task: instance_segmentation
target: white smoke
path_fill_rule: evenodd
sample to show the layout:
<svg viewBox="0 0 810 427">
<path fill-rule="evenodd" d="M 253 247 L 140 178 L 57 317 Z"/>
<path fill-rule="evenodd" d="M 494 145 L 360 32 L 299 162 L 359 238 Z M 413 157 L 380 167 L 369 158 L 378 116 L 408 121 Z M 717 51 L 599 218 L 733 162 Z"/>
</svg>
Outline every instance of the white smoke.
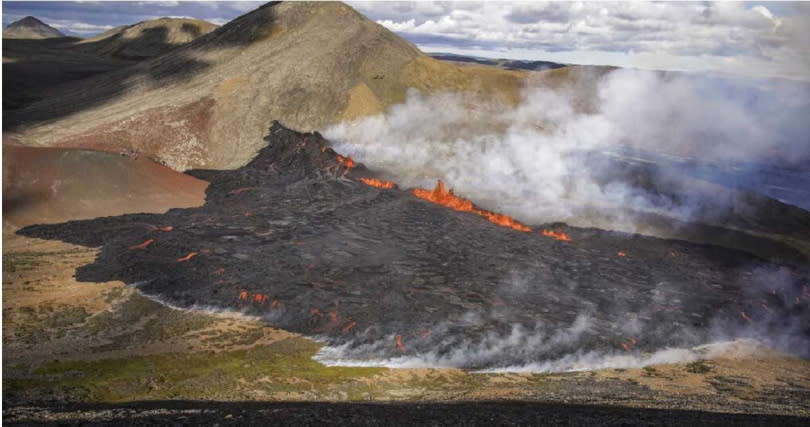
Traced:
<svg viewBox="0 0 810 427">
<path fill-rule="evenodd" d="M 716 197 L 717 191 L 694 194 L 699 185 L 680 176 L 658 174 L 653 186 L 631 182 L 634 176 L 605 181 L 604 174 L 616 174 L 617 165 L 654 162 L 615 151 L 620 147 L 660 154 L 679 163 L 691 159 L 726 164 L 736 162 L 795 162 L 809 158 L 810 144 L 806 144 L 810 126 L 804 118 L 810 110 L 809 85 L 778 81 L 748 81 L 631 70 L 617 70 L 600 77 L 595 89 L 568 87 L 553 89 L 528 82 L 519 105 L 512 107 L 451 92 L 428 96 L 410 91 L 404 104 L 393 106 L 386 113 L 336 125 L 325 132 L 337 150 L 350 155 L 405 187 L 432 187 L 438 178 L 481 206 L 507 213 L 531 224 L 562 221 L 578 225 L 601 225 L 589 222 L 584 212 L 602 211 L 617 215 L 613 228 L 636 232 L 630 212 L 654 212 L 689 221 L 697 210 L 704 213 L 714 205 L 724 206 L 736 203 L 731 196 Z M 620 159 L 626 163 L 586 162 L 582 154 L 594 152 Z M 674 189 L 675 197 L 660 194 L 659 188 Z"/>
</svg>

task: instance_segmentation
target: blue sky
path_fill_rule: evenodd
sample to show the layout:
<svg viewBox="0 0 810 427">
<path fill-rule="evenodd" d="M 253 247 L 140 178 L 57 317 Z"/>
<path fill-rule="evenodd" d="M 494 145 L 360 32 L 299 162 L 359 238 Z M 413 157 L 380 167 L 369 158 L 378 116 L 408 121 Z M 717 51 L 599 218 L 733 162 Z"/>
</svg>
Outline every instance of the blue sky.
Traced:
<svg viewBox="0 0 810 427">
<path fill-rule="evenodd" d="M 747 2 L 743 3 L 680 2 L 674 3 L 618 2 L 373 2 L 351 1 L 347 2 L 365 15 L 430 52 L 449 52 L 491 57 L 546 60 L 570 63 L 612 65 L 654 69 L 726 71 L 754 75 L 810 79 L 810 3 Z M 113 27 L 165 16 L 192 17 L 222 24 L 259 6 L 261 2 L 11 2 L 3 1 L 3 26 L 28 15 L 34 15 L 67 34 L 89 37 Z"/>
</svg>

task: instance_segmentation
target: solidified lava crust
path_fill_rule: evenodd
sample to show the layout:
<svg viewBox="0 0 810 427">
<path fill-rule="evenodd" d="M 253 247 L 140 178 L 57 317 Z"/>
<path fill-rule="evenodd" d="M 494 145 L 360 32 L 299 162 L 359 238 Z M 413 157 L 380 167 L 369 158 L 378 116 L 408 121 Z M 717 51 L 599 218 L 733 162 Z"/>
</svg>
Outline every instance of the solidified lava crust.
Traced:
<svg viewBox="0 0 810 427">
<path fill-rule="evenodd" d="M 103 248 L 95 262 L 77 270 L 77 280 L 95 282 L 118 280 L 137 285 L 142 292 L 181 307 L 204 306 L 247 311 L 287 330 L 328 337 L 334 343 L 350 343 L 357 357 L 383 357 L 431 352 L 450 357 L 458 367 L 488 367 L 514 365 L 592 351 L 640 352 L 671 346 L 700 344 L 717 335 L 771 337 L 792 347 L 807 345 L 810 334 L 806 269 L 771 264 L 748 254 L 717 247 L 565 225 L 541 226 L 528 233 L 501 227 L 474 213 L 455 211 L 416 197 L 406 189 L 373 187 L 360 180 L 378 178 L 373 172 L 335 153 L 321 135 L 296 133 L 274 122 L 266 139 L 268 143 L 248 165 L 234 171 L 198 171 L 193 174 L 211 181 L 204 207 L 171 210 L 164 214 L 137 214 L 24 228 L 20 234 Z M 543 228 L 566 233 L 571 240 L 566 242 L 543 236 Z"/>
</svg>

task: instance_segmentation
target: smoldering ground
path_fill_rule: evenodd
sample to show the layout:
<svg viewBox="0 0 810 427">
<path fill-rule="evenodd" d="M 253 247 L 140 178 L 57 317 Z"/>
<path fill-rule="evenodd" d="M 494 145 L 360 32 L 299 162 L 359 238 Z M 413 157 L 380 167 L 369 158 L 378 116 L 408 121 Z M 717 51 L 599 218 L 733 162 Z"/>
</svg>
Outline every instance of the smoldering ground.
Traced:
<svg viewBox="0 0 810 427">
<path fill-rule="evenodd" d="M 141 291 L 177 307 L 214 307 L 262 317 L 279 327 L 320 337 L 355 360 L 384 359 L 413 355 L 438 365 L 493 369 L 618 352 L 632 355 L 710 342 L 721 329 L 732 338 L 744 336 L 754 323 L 759 334 L 790 350 L 809 341 L 807 327 L 785 328 L 785 324 L 807 325 L 810 299 L 803 287 L 809 278 L 806 267 L 774 263 L 742 252 L 719 247 L 560 224 L 533 224 L 530 232 L 502 226 L 475 212 L 461 212 L 420 198 L 404 187 L 378 188 L 361 181 L 379 175 L 328 148 L 331 143 L 317 134 L 300 134 L 275 123 L 266 139 L 268 144 L 248 166 L 232 171 L 196 171 L 211 181 L 204 207 L 171 210 L 164 214 L 138 214 L 28 227 L 20 231 L 22 235 L 66 241 L 102 249 L 94 263 L 77 269 L 76 280 L 95 282 L 117 280 L 138 284 Z M 763 288 L 767 271 L 787 271 L 776 289 Z"/>
</svg>

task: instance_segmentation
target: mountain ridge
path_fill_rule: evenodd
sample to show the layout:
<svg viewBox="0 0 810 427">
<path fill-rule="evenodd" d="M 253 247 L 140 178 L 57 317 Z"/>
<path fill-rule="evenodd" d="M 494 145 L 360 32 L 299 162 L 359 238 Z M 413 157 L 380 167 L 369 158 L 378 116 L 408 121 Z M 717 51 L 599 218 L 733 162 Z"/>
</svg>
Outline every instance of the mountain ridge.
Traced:
<svg viewBox="0 0 810 427">
<path fill-rule="evenodd" d="M 489 67 L 460 67 L 430 58 L 410 43 L 342 3 L 268 3 L 164 55 L 54 91 L 53 96 L 7 116 L 6 138 L 22 145 L 76 147 L 116 151 L 122 148 L 136 148 L 159 159 L 175 169 L 237 167 L 248 161 L 259 148 L 257 143 L 272 118 L 298 130 L 317 130 L 343 120 L 381 112 L 391 105 L 403 102 L 409 87 L 425 92 L 445 90 L 470 92 L 516 104 L 525 72 L 500 70 Z"/>
</svg>

